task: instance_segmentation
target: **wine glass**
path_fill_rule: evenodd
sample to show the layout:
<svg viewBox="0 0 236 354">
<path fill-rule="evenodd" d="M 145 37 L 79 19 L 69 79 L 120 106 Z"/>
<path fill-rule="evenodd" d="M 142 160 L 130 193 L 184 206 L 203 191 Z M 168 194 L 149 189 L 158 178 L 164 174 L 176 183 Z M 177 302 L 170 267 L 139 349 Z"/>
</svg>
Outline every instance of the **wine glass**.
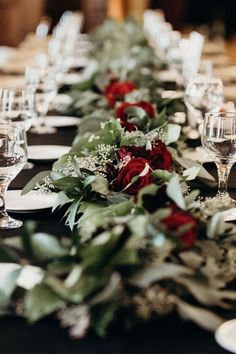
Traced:
<svg viewBox="0 0 236 354">
<path fill-rule="evenodd" d="M 202 138 L 202 144 L 204 148 L 213 159 L 216 164 L 218 172 L 218 191 L 217 195 L 214 199 L 223 201 L 225 205 L 230 206 L 235 206 L 235 202 L 229 195 L 227 189 L 227 183 L 230 171 L 232 167 L 236 160 L 236 112 L 211 112 L 206 114 L 203 127 Z"/>
<path fill-rule="evenodd" d="M 0 114 L 2 118 L 10 120 L 13 123 L 21 124 L 27 132 L 29 130 L 36 116 L 35 97 L 33 90 L 26 88 L 0 88 Z"/>
<path fill-rule="evenodd" d="M 38 134 L 48 134 L 55 133 L 56 129 L 52 127 L 46 125 L 45 118 L 48 112 L 49 108 L 56 96 L 58 88 L 54 73 L 49 67 L 40 68 L 34 67 L 28 67 L 25 72 L 25 78 L 27 87 L 31 88 L 35 93 L 36 108 L 38 117 L 34 124 L 34 128 L 31 131 Z"/>
<path fill-rule="evenodd" d="M 217 78 L 200 75 L 196 75 L 191 78 L 188 83 L 185 93 L 185 102 L 188 109 L 188 118 L 191 129 L 188 134 L 189 139 L 198 139 L 200 136 L 199 130 L 202 126 L 204 115 L 208 112 L 219 107 L 223 104 L 224 100 L 224 91 L 223 84 L 221 80 Z"/>
<path fill-rule="evenodd" d="M 26 134 L 25 130 L 22 125 L 12 125 L 9 121 L 1 119 L 0 122 L 0 229 L 9 229 L 21 227 L 23 223 L 21 221 L 13 219 L 7 214 L 5 206 L 5 195 L 8 187 L 10 183 L 18 174 L 24 166 L 27 160 L 27 153 Z"/>
<path fill-rule="evenodd" d="M 16 125 L 20 125 L 27 131 L 30 129 L 36 117 L 35 95 L 33 90 L 30 88 L 0 88 L 0 114 L 1 118 L 9 120 L 12 124 Z M 24 169 L 31 169 L 35 166 L 31 163 L 27 162 L 24 167 Z"/>
</svg>

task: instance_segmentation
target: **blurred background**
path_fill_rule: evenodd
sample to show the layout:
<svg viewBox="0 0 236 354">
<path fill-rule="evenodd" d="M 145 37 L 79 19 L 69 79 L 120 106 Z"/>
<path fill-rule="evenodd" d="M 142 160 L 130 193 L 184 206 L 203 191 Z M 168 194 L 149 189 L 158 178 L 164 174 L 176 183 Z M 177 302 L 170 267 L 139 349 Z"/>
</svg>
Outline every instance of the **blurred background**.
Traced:
<svg viewBox="0 0 236 354">
<path fill-rule="evenodd" d="M 164 10 L 166 18 L 176 29 L 180 29 L 186 31 L 194 27 L 210 37 L 214 37 L 219 36 L 227 38 L 232 38 L 236 32 L 236 22 L 234 19 L 234 15 L 236 8 L 236 0 L 134 0 L 35 0 L 0 0 L 0 45 L 6 45 L 15 46 L 21 42 L 27 34 L 34 31 L 41 18 L 45 16 L 51 17 L 53 27 L 65 10 L 74 10 L 83 11 L 85 16 L 85 22 L 84 31 L 88 31 L 100 24 L 108 14 L 109 15 L 121 20 L 128 16 L 132 16 L 141 20 L 143 11 L 147 8 L 155 9 L 159 8 Z"/>
</svg>

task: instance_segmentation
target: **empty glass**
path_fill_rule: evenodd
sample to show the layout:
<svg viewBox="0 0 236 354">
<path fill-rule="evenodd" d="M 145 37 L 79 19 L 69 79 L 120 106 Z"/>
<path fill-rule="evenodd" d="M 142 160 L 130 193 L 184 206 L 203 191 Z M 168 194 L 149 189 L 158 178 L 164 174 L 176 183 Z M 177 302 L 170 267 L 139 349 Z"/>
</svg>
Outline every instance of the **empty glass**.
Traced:
<svg viewBox="0 0 236 354">
<path fill-rule="evenodd" d="M 25 72 L 26 85 L 35 92 L 36 107 L 38 119 L 34 123 L 34 127 L 31 131 L 38 134 L 46 134 L 55 133 L 56 129 L 52 127 L 46 125 L 45 118 L 52 103 L 56 97 L 58 88 L 54 73 L 50 69 L 47 65 L 45 68 L 28 67 Z"/>
<path fill-rule="evenodd" d="M 10 183 L 18 174 L 24 166 L 27 160 L 27 152 L 26 135 L 25 130 L 22 125 L 12 125 L 9 121 L 1 120 L 0 123 L 0 229 L 8 229 L 21 227 L 23 223 L 21 221 L 13 219 L 7 214 L 5 206 L 5 194 Z"/>
<path fill-rule="evenodd" d="M 225 204 L 230 205 L 235 205 L 235 201 L 230 198 L 227 189 L 227 183 L 229 174 L 232 167 L 236 160 L 236 112 L 212 112 L 206 114 L 203 127 L 202 138 L 202 144 L 205 149 L 215 162 L 217 167 L 219 180 L 218 185 L 218 192 L 215 198 L 217 202 L 217 200 L 223 200 Z"/>
<path fill-rule="evenodd" d="M 22 124 L 26 131 L 29 130 L 36 116 L 35 97 L 33 90 L 26 88 L 0 88 L 0 112 L 1 118 L 8 119 L 13 123 Z"/>
<path fill-rule="evenodd" d="M 36 113 L 35 96 L 34 91 L 30 88 L 2 88 L 0 91 L 0 117 L 9 121 L 14 125 L 19 125 L 23 127 L 27 131 L 30 129 L 36 118 Z M 27 162 L 24 167 L 24 169 L 31 169 L 35 166 L 31 163 Z"/>
<path fill-rule="evenodd" d="M 193 139 L 199 138 L 199 126 L 201 127 L 203 120 L 205 114 L 210 111 L 219 107 L 223 104 L 224 100 L 224 91 L 223 84 L 221 80 L 217 78 L 199 75 L 196 75 L 190 79 L 185 92 L 185 102 L 188 109 L 188 114 L 189 124 L 192 129 L 189 133 L 189 137 Z"/>
</svg>

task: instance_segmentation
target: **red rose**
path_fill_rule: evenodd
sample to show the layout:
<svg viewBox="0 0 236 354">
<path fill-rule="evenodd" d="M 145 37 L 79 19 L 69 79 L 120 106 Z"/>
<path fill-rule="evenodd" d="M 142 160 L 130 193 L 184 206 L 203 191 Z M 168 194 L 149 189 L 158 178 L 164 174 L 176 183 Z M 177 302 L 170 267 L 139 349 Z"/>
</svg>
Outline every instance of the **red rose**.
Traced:
<svg viewBox="0 0 236 354">
<path fill-rule="evenodd" d="M 139 101 L 141 102 L 133 103 L 125 102 L 123 103 L 117 108 L 116 113 L 116 117 L 120 119 L 121 121 L 121 126 L 126 129 L 125 130 L 129 131 L 133 131 L 136 130 L 137 126 L 133 123 L 128 121 L 127 116 L 127 115 L 125 112 L 126 108 L 131 107 L 138 107 L 143 109 L 150 118 L 153 118 L 155 114 L 153 107 L 149 102 L 143 101 Z"/>
<path fill-rule="evenodd" d="M 165 144 L 160 140 L 156 140 L 152 148 L 152 150 L 148 150 L 144 147 L 127 146 L 123 146 L 117 153 L 119 158 L 122 159 L 126 156 L 135 157 L 135 158 L 140 157 L 145 159 L 148 160 L 150 166 L 153 170 L 160 169 L 166 170 L 170 170 L 172 163 L 172 157 Z"/>
<path fill-rule="evenodd" d="M 133 178 L 140 175 L 148 165 L 148 161 L 142 158 L 132 158 L 121 170 L 118 175 L 115 184 L 115 188 L 116 186 L 117 190 L 122 190 L 128 186 L 131 182 Z M 147 186 L 150 182 L 150 178 L 151 170 L 149 169 L 145 175 L 139 177 L 139 179 L 128 188 L 124 191 L 127 193 L 132 195 L 136 195 L 142 187 Z"/>
<path fill-rule="evenodd" d="M 125 95 L 130 92 L 136 89 L 137 88 L 134 82 L 128 81 L 120 82 L 122 81 L 116 81 L 114 82 L 113 82 L 106 87 L 104 93 L 107 99 L 110 106 L 112 107 L 115 105 L 116 101 L 123 100 Z"/>
<path fill-rule="evenodd" d="M 165 144 L 160 140 L 156 140 L 152 149 L 153 150 L 149 150 L 149 156 L 150 166 L 154 169 L 170 170 L 170 169 L 172 165 L 172 156 L 170 152 L 168 150 Z"/>
<path fill-rule="evenodd" d="M 182 234 L 181 233 L 180 238 L 184 246 L 184 247 L 188 247 L 192 246 L 195 242 L 197 237 L 198 229 L 197 220 L 188 213 L 180 209 L 175 205 L 171 207 L 172 211 L 172 212 L 168 217 L 161 221 L 168 227 L 166 228 L 171 231 L 176 231 L 182 226 L 188 224 L 192 226 L 186 231 Z"/>
<path fill-rule="evenodd" d="M 146 111 L 147 115 L 151 118 L 154 118 L 155 114 L 154 108 L 153 108 L 152 104 L 148 103 L 150 102 L 145 101 L 141 101 L 139 102 L 136 104 L 134 104 Z"/>
</svg>

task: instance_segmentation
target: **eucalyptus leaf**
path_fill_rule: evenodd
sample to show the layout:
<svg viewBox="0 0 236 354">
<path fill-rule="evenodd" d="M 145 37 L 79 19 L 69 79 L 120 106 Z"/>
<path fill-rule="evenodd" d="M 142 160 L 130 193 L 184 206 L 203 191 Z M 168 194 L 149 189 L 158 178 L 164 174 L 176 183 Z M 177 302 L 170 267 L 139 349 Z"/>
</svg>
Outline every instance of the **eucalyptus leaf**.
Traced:
<svg viewBox="0 0 236 354">
<path fill-rule="evenodd" d="M 175 264 L 171 263 L 162 263 L 162 264 L 151 266 L 149 266 L 138 272 L 132 277 L 129 279 L 129 283 L 133 285 L 141 288 L 145 288 L 149 286 L 153 283 L 164 279 L 174 279 L 179 275 L 183 274 L 190 275 L 192 274 L 192 272 L 189 268 Z"/>
<path fill-rule="evenodd" d="M 194 166 L 189 168 L 183 172 L 183 177 L 185 177 L 186 181 L 190 181 L 195 179 L 198 175 L 200 171 L 201 167 L 202 166 Z"/>
<path fill-rule="evenodd" d="M 168 124 L 164 129 L 164 130 L 166 134 L 166 145 L 168 145 L 172 143 L 177 141 L 179 138 L 181 130 L 181 127 L 179 125 L 175 124 Z"/>
<path fill-rule="evenodd" d="M 185 209 L 186 208 L 185 203 L 180 185 L 178 176 L 173 176 L 175 177 L 172 177 L 167 186 L 166 192 L 169 198 L 173 200 L 181 209 Z"/>
<path fill-rule="evenodd" d="M 219 306 L 223 308 L 228 309 L 232 307 L 232 305 L 230 305 L 229 300 L 233 300 L 231 301 L 235 303 L 236 299 L 236 291 L 224 290 L 218 289 L 213 287 L 209 285 L 194 279 L 181 277 L 176 276 L 175 281 L 180 284 L 186 287 L 191 294 L 201 303 L 205 305 L 212 306 Z M 227 302 L 223 300 L 228 300 L 228 302 Z"/>
<path fill-rule="evenodd" d="M 64 304 L 60 297 L 54 292 L 45 284 L 42 283 L 35 286 L 34 288 L 27 292 L 25 300 L 25 308 L 26 316 L 30 323 L 34 322 L 45 316 L 50 314 L 62 307 Z"/>
<path fill-rule="evenodd" d="M 52 171 L 45 171 L 41 172 L 35 176 L 26 184 L 21 193 L 21 195 L 24 195 L 28 193 L 35 188 L 36 185 L 39 184 L 43 183 L 44 178 L 50 176 L 51 172 Z"/>
<path fill-rule="evenodd" d="M 198 177 L 202 179 L 202 180 L 210 183 L 209 185 L 213 186 L 217 185 L 215 184 L 215 180 L 212 175 L 207 172 L 205 168 L 195 161 L 192 160 L 187 158 L 183 158 L 176 156 L 175 158 L 178 163 L 183 167 L 187 169 L 194 167 L 200 168 L 198 173 Z"/>
<path fill-rule="evenodd" d="M 17 280 L 21 272 L 21 268 L 20 266 L 15 264 L 13 268 L 12 265 L 8 265 L 8 263 L 0 263 L 0 270 L 1 274 L 0 281 L 0 307 L 5 307 L 9 304 L 11 296 L 15 289 L 17 285 Z"/>
<path fill-rule="evenodd" d="M 109 194 L 109 187 L 108 180 L 104 177 L 100 175 L 96 175 L 94 180 L 93 180 L 91 184 L 92 190 L 93 191 L 106 196 Z"/>
<path fill-rule="evenodd" d="M 215 314 L 213 312 L 206 309 L 191 305 L 175 297 L 175 303 L 176 303 L 179 314 L 185 319 L 187 319 L 191 320 L 206 330 L 214 332 L 224 321 L 222 318 Z"/>
<path fill-rule="evenodd" d="M 224 216 L 222 212 L 218 212 L 213 215 L 207 226 L 207 235 L 209 239 L 213 239 L 218 237 L 218 236 L 223 234 L 226 225 L 224 222 Z"/>
<path fill-rule="evenodd" d="M 166 170 L 162 170 L 158 169 L 154 171 L 153 171 L 151 175 L 152 176 L 157 178 L 165 182 L 169 182 L 174 176 L 174 174 Z"/>
<path fill-rule="evenodd" d="M 119 274 L 117 273 L 113 273 L 110 278 L 108 283 L 106 287 L 94 297 L 92 299 L 89 303 L 93 306 L 113 299 L 113 297 L 119 289 L 119 288 L 121 284 L 121 278 Z"/>
<path fill-rule="evenodd" d="M 164 125 L 166 122 L 167 121 L 166 108 L 164 108 L 155 118 L 151 120 L 151 129 L 155 129 Z"/>
<path fill-rule="evenodd" d="M 66 250 L 67 249 L 64 249 L 56 238 L 50 235 L 43 233 L 37 233 L 32 236 L 31 241 L 32 250 L 36 258 L 42 261 L 46 261 L 59 258 L 64 256 L 68 254 Z"/>
</svg>

